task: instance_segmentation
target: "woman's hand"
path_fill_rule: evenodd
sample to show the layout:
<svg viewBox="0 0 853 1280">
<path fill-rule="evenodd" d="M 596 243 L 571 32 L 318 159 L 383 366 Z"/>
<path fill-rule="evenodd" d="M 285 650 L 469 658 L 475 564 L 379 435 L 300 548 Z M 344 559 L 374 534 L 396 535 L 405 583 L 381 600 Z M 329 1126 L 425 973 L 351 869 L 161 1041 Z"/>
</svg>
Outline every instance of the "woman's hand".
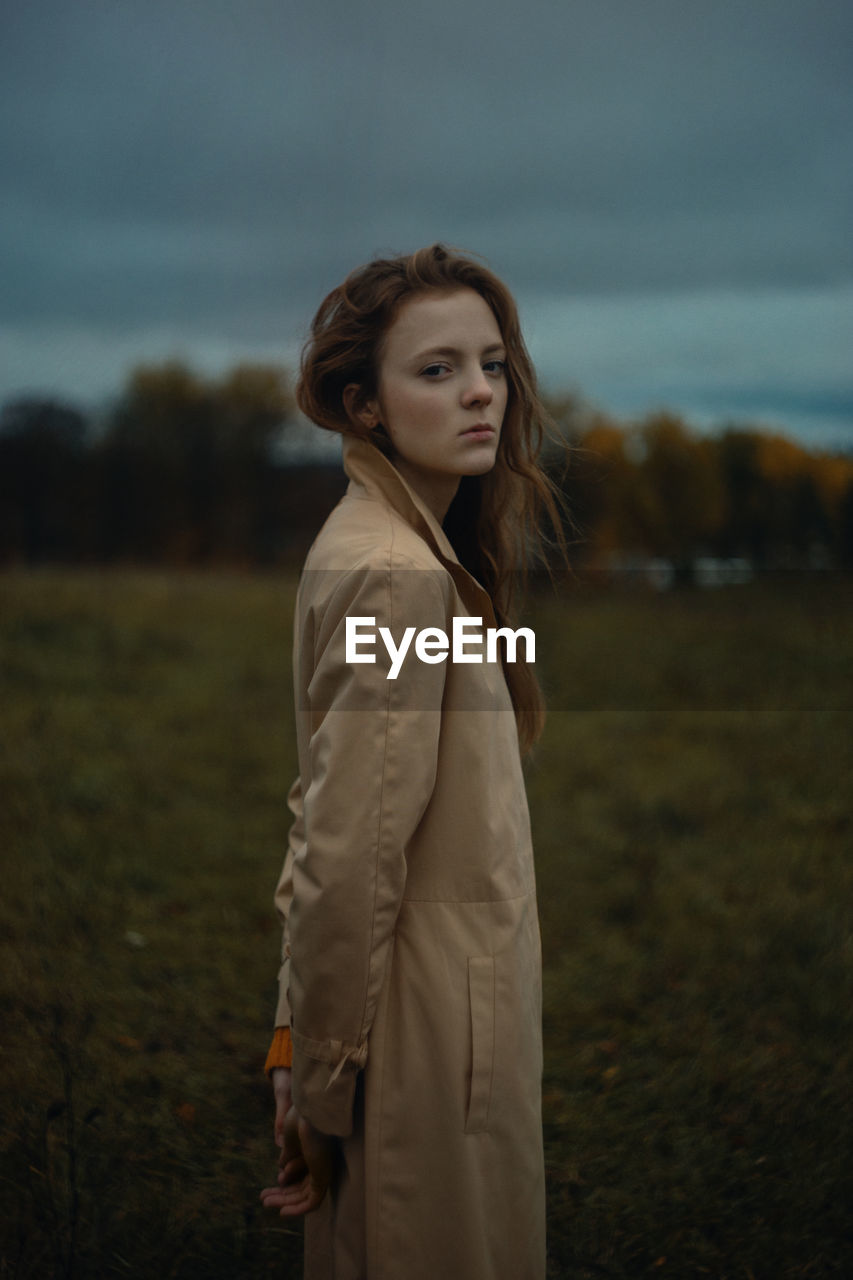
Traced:
<svg viewBox="0 0 853 1280">
<path fill-rule="evenodd" d="M 260 1195 L 265 1207 L 278 1208 L 281 1216 L 296 1216 L 313 1211 L 321 1204 L 330 1183 L 334 1167 L 336 1139 L 319 1131 L 298 1113 L 291 1100 L 291 1071 L 286 1068 L 276 1068 L 271 1072 L 276 1102 L 276 1115 L 274 1129 L 275 1142 L 282 1150 L 277 1186 L 265 1188 Z"/>
</svg>

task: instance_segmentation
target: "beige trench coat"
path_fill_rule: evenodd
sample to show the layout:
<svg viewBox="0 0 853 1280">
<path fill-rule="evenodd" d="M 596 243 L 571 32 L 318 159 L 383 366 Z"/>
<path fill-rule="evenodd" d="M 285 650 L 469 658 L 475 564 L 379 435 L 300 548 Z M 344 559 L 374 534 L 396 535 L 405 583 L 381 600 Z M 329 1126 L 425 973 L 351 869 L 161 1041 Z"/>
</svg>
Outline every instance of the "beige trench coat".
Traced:
<svg viewBox="0 0 853 1280">
<path fill-rule="evenodd" d="M 292 1026 L 294 1102 L 318 1129 L 341 1136 L 341 1161 L 332 1193 L 306 1222 L 305 1276 L 315 1280 L 539 1280 L 545 1273 L 545 1204 L 541 1117 L 541 959 L 529 820 L 514 717 L 500 663 L 422 662 L 411 647 L 396 681 L 387 679 L 390 663 L 381 639 L 374 646 L 376 664 L 346 662 L 345 617 L 373 618 L 399 641 L 405 627 L 438 627 L 451 636 L 453 616 L 481 617 L 483 627 L 496 626 L 489 596 L 459 563 L 439 523 L 382 454 L 368 442 L 344 439 L 344 464 L 351 484 L 309 551 L 296 600 L 294 659 L 299 775 L 288 799 L 294 818 L 275 902 L 285 925 L 277 1024 Z"/>
</svg>

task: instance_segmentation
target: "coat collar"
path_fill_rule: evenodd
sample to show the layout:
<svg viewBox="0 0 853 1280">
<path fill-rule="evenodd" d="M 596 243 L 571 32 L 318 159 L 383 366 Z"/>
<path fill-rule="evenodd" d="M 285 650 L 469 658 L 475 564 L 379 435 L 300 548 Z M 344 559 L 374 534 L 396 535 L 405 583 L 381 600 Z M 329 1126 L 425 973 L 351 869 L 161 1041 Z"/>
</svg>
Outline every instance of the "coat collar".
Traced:
<svg viewBox="0 0 853 1280">
<path fill-rule="evenodd" d="M 431 546 L 443 560 L 459 565 L 458 558 L 446 534 L 435 516 L 383 453 L 369 441 L 352 436 L 343 436 L 343 467 L 350 480 L 350 490 L 356 493 L 361 489 L 367 496 L 379 497 L 396 510 Z"/>
<path fill-rule="evenodd" d="M 404 479 L 385 455 L 372 442 L 353 436 L 344 435 L 342 441 L 344 470 L 350 481 L 348 493 L 376 498 L 391 506 L 427 543 L 449 570 L 466 602 L 475 603 L 485 616 L 494 621 L 493 606 L 488 593 L 461 564 L 443 528 L 426 504 Z"/>
</svg>

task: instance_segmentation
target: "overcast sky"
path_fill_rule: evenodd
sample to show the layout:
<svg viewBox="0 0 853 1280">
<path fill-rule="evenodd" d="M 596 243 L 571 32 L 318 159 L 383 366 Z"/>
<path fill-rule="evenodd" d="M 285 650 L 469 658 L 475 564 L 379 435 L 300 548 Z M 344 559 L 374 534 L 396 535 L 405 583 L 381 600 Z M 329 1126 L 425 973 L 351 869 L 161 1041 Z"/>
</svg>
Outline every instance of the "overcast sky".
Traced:
<svg viewBox="0 0 853 1280">
<path fill-rule="evenodd" d="M 292 360 L 315 307 L 349 269 L 381 251 L 404 251 L 440 239 L 483 254 L 517 294 L 530 346 L 546 387 L 576 389 L 598 406 L 629 417 L 668 405 L 704 429 L 735 420 L 780 429 L 813 445 L 853 445 L 853 4 L 837 0 L 423 0 L 24 0 L 3 4 L 0 37 L 0 398 L 42 391 L 94 406 L 117 392 L 132 363 L 178 355 L 213 373 L 241 359 Z"/>
</svg>

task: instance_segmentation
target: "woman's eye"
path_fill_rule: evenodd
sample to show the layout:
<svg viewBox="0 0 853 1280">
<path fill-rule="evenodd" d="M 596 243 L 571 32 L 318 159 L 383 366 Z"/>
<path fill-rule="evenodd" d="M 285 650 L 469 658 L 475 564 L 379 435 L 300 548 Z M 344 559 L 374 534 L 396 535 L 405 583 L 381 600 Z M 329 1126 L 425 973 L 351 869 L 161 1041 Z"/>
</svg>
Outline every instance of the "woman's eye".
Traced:
<svg viewBox="0 0 853 1280">
<path fill-rule="evenodd" d="M 429 377 L 436 377 L 438 376 L 447 370 L 447 366 L 443 364 L 433 364 L 426 367 L 422 370 L 422 375 Z"/>
<path fill-rule="evenodd" d="M 490 360 L 484 364 L 484 370 L 491 373 L 504 374 L 506 370 L 506 360 Z"/>
</svg>

